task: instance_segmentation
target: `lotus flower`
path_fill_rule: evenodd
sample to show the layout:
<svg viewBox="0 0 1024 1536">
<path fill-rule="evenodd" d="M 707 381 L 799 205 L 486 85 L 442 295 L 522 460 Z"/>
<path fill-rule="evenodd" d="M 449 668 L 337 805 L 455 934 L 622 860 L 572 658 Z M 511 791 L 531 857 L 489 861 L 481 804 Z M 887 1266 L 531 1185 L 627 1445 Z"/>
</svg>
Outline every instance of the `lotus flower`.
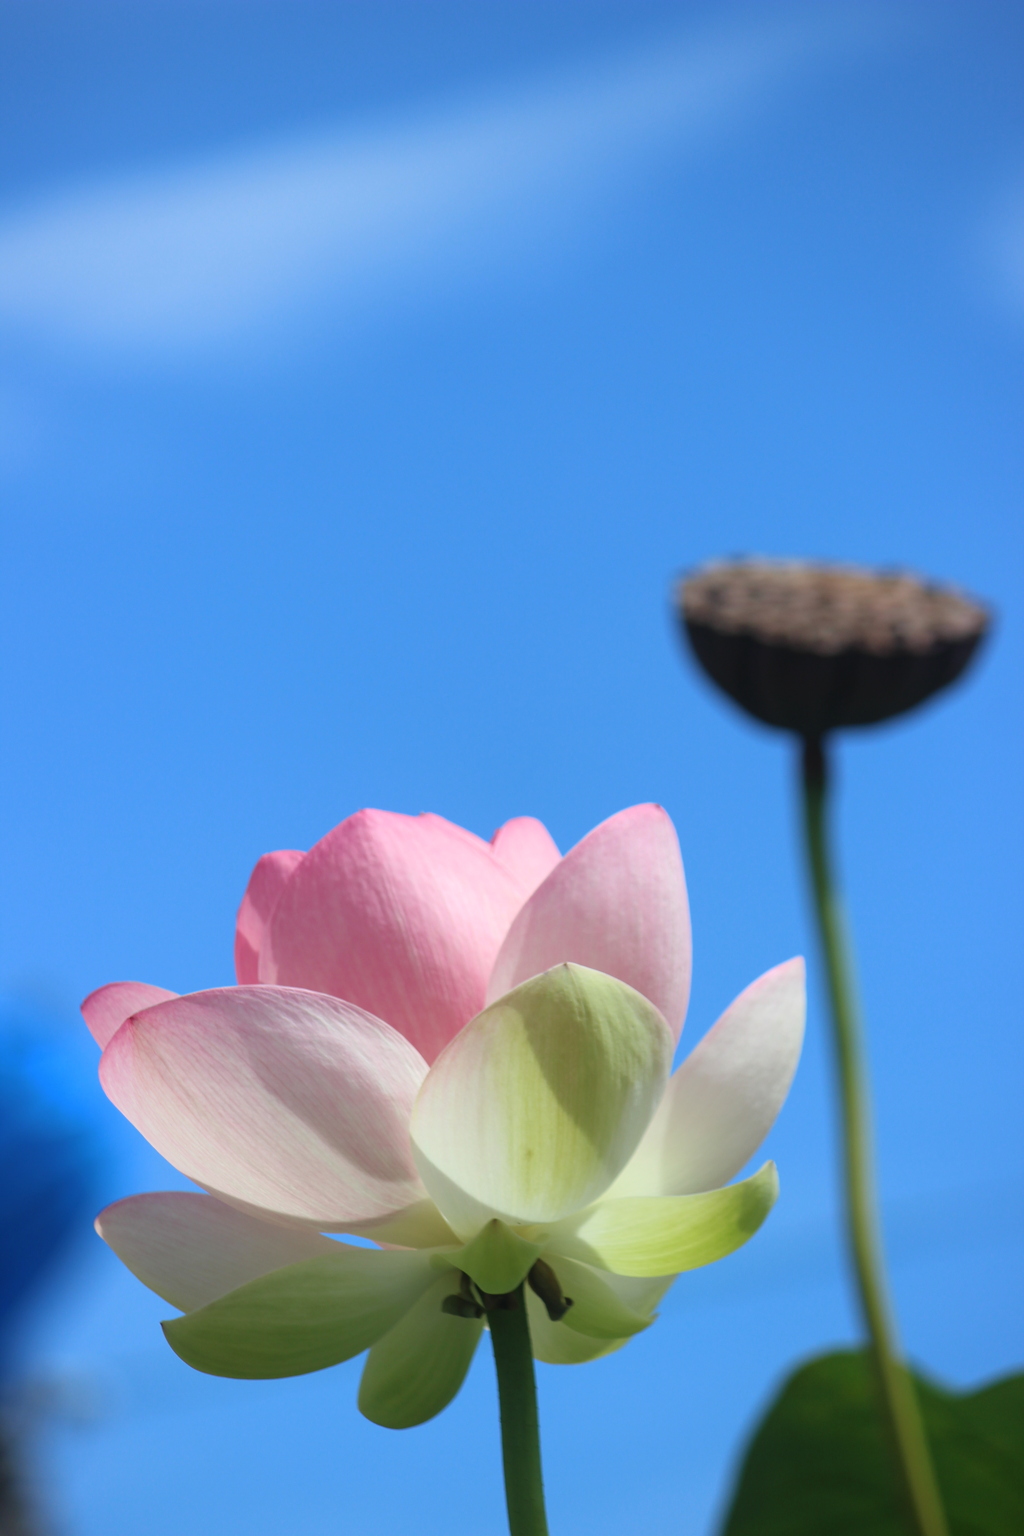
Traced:
<svg viewBox="0 0 1024 1536">
<path fill-rule="evenodd" d="M 638 805 L 601 824 L 563 858 L 538 821 L 509 821 L 488 843 L 438 817 L 360 811 L 306 853 L 272 852 L 258 862 L 238 915 L 235 986 L 183 996 L 133 982 L 101 987 L 82 1006 L 103 1053 L 99 1074 L 108 1096 L 162 1154 L 207 1192 L 147 1193 L 114 1203 L 96 1221 L 101 1235 L 140 1279 L 185 1314 L 163 1325 L 172 1348 L 193 1367 L 216 1374 L 256 1379 L 325 1368 L 370 1348 L 358 1400 L 368 1418 L 396 1429 L 432 1418 L 459 1390 L 494 1299 L 530 1280 L 527 1301 L 534 1355 L 551 1363 L 580 1363 L 611 1351 L 652 1322 L 655 1306 L 677 1274 L 727 1255 L 757 1230 L 777 1195 L 774 1165 L 730 1186 L 771 1127 L 794 1073 L 803 1031 L 803 964 L 796 959 L 768 972 L 741 994 L 670 1080 L 670 1063 L 686 1010 L 690 975 L 689 915 L 678 841 L 662 809 Z M 327 1232 L 373 1238 L 377 1248 L 341 1243 Z"/>
</svg>

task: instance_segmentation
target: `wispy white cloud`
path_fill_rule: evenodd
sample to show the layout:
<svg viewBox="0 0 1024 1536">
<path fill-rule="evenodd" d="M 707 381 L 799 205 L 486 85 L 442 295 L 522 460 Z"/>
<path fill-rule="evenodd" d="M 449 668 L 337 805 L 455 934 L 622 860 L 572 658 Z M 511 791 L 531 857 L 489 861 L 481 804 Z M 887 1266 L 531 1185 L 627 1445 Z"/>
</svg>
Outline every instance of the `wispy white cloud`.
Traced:
<svg viewBox="0 0 1024 1536">
<path fill-rule="evenodd" d="M 0 322 L 33 340 L 107 356 L 156 360 L 208 351 L 270 332 L 324 306 L 336 315 L 362 316 L 401 295 L 421 294 L 496 270 L 556 243 L 601 196 L 660 148 L 694 155 L 822 55 L 848 48 L 876 30 L 861 10 L 818 9 L 736 20 L 712 34 L 668 37 L 633 54 L 486 99 L 452 105 L 421 118 L 258 147 L 183 167 L 75 190 L 0 217 Z"/>
<path fill-rule="evenodd" d="M 998 302 L 1018 320 L 1024 319 L 1024 178 L 1016 182 L 1002 194 L 993 213 L 985 222 L 983 233 L 983 245 L 988 273 Z"/>
</svg>

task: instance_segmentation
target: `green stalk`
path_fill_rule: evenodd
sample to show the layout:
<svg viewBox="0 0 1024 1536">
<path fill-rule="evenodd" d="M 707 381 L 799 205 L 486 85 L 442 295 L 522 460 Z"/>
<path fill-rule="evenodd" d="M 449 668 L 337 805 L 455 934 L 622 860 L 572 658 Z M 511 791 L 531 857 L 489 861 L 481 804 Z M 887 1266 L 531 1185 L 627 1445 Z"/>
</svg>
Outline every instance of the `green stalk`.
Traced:
<svg viewBox="0 0 1024 1536">
<path fill-rule="evenodd" d="M 850 944 L 830 857 L 826 759 L 823 741 L 808 739 L 803 744 L 802 779 L 806 842 L 817 920 L 826 963 L 841 1104 L 847 1236 L 891 1442 L 913 1526 L 919 1536 L 947 1536 L 948 1529 L 912 1381 L 902 1360 L 887 1292 L 877 1213 L 869 1095 Z"/>
<path fill-rule="evenodd" d="M 510 1536 L 549 1536 L 544 1501 L 533 1357 L 523 1284 L 505 1296 L 484 1296 L 484 1300 L 493 1348 L 498 1382 L 504 1475 Z"/>
</svg>

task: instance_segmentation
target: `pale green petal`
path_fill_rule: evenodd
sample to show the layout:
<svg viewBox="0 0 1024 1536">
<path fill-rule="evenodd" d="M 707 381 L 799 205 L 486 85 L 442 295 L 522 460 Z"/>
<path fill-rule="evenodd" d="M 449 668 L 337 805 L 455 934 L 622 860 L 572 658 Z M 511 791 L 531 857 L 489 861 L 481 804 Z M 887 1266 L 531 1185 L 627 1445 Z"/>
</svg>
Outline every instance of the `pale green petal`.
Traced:
<svg viewBox="0 0 1024 1536">
<path fill-rule="evenodd" d="M 738 1184 L 702 1194 L 658 1197 L 628 1197 L 603 1201 L 576 1217 L 558 1224 L 549 1234 L 548 1255 L 555 1267 L 559 1252 L 622 1275 L 643 1277 L 675 1274 L 706 1265 L 738 1249 L 759 1228 L 778 1196 L 776 1165 L 767 1162 L 757 1174 Z"/>
<path fill-rule="evenodd" d="M 170 1346 L 190 1366 L 210 1374 L 242 1378 L 269 1378 L 296 1375 L 328 1367 L 363 1351 L 393 1326 L 437 1277 L 437 1268 L 429 1251 L 382 1251 L 335 1243 L 338 1251 L 267 1274 L 180 1318 L 162 1324 Z"/>
<path fill-rule="evenodd" d="M 587 1264 L 559 1255 L 548 1259 L 558 1279 L 563 1295 L 574 1302 L 562 1320 L 573 1331 L 593 1338 L 607 1340 L 619 1339 L 634 1335 L 650 1325 L 652 1317 L 630 1307 L 608 1282 L 613 1278 L 607 1271 L 600 1271 Z"/>
<path fill-rule="evenodd" d="M 656 1317 L 656 1309 L 678 1276 L 638 1277 L 615 1274 L 607 1270 L 597 1271 L 624 1304 L 634 1313 L 652 1320 Z"/>
<path fill-rule="evenodd" d="M 479 1228 L 475 1207 L 517 1224 L 552 1222 L 592 1203 L 611 1183 L 635 1149 L 665 1088 L 673 1042 L 663 1018 L 643 996 L 610 976 L 575 965 L 563 965 L 523 983 L 477 1016 L 446 1047 L 423 1082 L 411 1117 L 413 1149 L 423 1182 L 450 1224 L 467 1239 Z M 463 1191 L 473 1205 L 465 1211 L 454 1208 L 452 1188 Z"/>
<path fill-rule="evenodd" d="M 492 1294 L 504 1294 L 513 1290 L 523 1281 L 541 1251 L 541 1246 L 525 1241 L 498 1219 L 492 1219 L 477 1235 L 474 1239 L 457 1253 L 444 1255 L 456 1266 L 467 1274 L 483 1290 Z"/>
<path fill-rule="evenodd" d="M 459 1291 L 459 1274 L 450 1272 L 433 1283 L 401 1320 L 371 1347 L 363 1372 L 358 1399 L 359 1410 L 370 1420 L 386 1428 L 401 1429 L 423 1423 L 442 1411 L 459 1391 L 483 1329 L 482 1320 L 453 1316 L 442 1311 L 443 1299 Z"/>
<path fill-rule="evenodd" d="M 552 1323 L 542 1302 L 528 1290 L 527 1307 L 533 1353 L 536 1359 L 553 1364 L 574 1364 L 585 1363 L 612 1352 L 629 1341 L 625 1338 L 613 1340 L 590 1337 L 568 1328 L 564 1322 Z"/>
<path fill-rule="evenodd" d="M 456 1234 L 455 1241 L 469 1241 L 496 1215 L 490 1206 L 475 1199 L 433 1164 L 422 1151 L 414 1149 L 414 1158 L 422 1180 L 430 1190 L 432 1202 L 443 1211 L 446 1224 Z"/>
<path fill-rule="evenodd" d="M 355 1235 L 364 1236 L 384 1246 L 423 1248 L 457 1244 L 459 1239 L 446 1222 L 432 1200 L 424 1199 L 383 1217 L 349 1225 L 346 1230 Z"/>
</svg>

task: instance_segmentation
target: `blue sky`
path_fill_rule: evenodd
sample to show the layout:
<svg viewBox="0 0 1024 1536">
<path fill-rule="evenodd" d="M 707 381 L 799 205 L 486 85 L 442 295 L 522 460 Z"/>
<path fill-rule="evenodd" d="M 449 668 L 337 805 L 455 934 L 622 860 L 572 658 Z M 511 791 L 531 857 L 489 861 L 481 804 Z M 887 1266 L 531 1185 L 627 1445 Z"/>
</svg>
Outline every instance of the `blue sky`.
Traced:
<svg viewBox="0 0 1024 1536">
<path fill-rule="evenodd" d="M 0 988 L 55 1021 L 89 1078 L 92 1055 L 73 1019 L 79 997 L 106 980 L 135 977 L 182 991 L 229 981 L 233 916 L 253 860 L 269 847 L 305 847 L 359 805 L 436 810 L 486 835 L 511 814 L 540 814 L 563 848 L 622 805 L 659 799 L 680 828 L 696 929 L 691 1044 L 746 981 L 812 941 L 796 855 L 790 747 L 712 697 L 677 644 L 668 597 L 677 572 L 719 553 L 756 552 L 908 565 L 975 590 L 997 607 L 995 636 L 964 686 L 911 719 L 841 744 L 841 843 L 870 1031 L 887 1227 L 903 1330 L 913 1353 L 938 1378 L 965 1385 L 1021 1363 L 1022 1046 L 1021 342 L 1024 331 L 1024 144 L 1018 6 L 339 3 L 8 3 L 2 4 L 0 247 L 3 784 Z M 24 1372 L 64 1383 L 89 1412 L 53 1414 L 38 1439 L 39 1476 L 68 1535 L 347 1529 L 502 1529 L 492 1372 L 483 1355 L 456 1406 L 429 1427 L 395 1436 L 362 1422 L 354 1408 L 355 1365 L 281 1385 L 216 1382 L 188 1372 L 163 1346 L 156 1324 L 165 1311 L 85 1232 L 75 1259 L 25 1326 Z M 767 1230 L 738 1257 L 678 1283 L 656 1328 L 606 1363 L 541 1373 L 542 1410 L 555 1529 L 708 1532 L 741 1434 L 791 1362 L 856 1335 L 837 1247 L 828 1061 L 816 960 L 806 1058 L 771 1143 L 784 1193 Z M 181 1183 L 92 1092 L 111 1154 L 109 1196 Z"/>
</svg>

